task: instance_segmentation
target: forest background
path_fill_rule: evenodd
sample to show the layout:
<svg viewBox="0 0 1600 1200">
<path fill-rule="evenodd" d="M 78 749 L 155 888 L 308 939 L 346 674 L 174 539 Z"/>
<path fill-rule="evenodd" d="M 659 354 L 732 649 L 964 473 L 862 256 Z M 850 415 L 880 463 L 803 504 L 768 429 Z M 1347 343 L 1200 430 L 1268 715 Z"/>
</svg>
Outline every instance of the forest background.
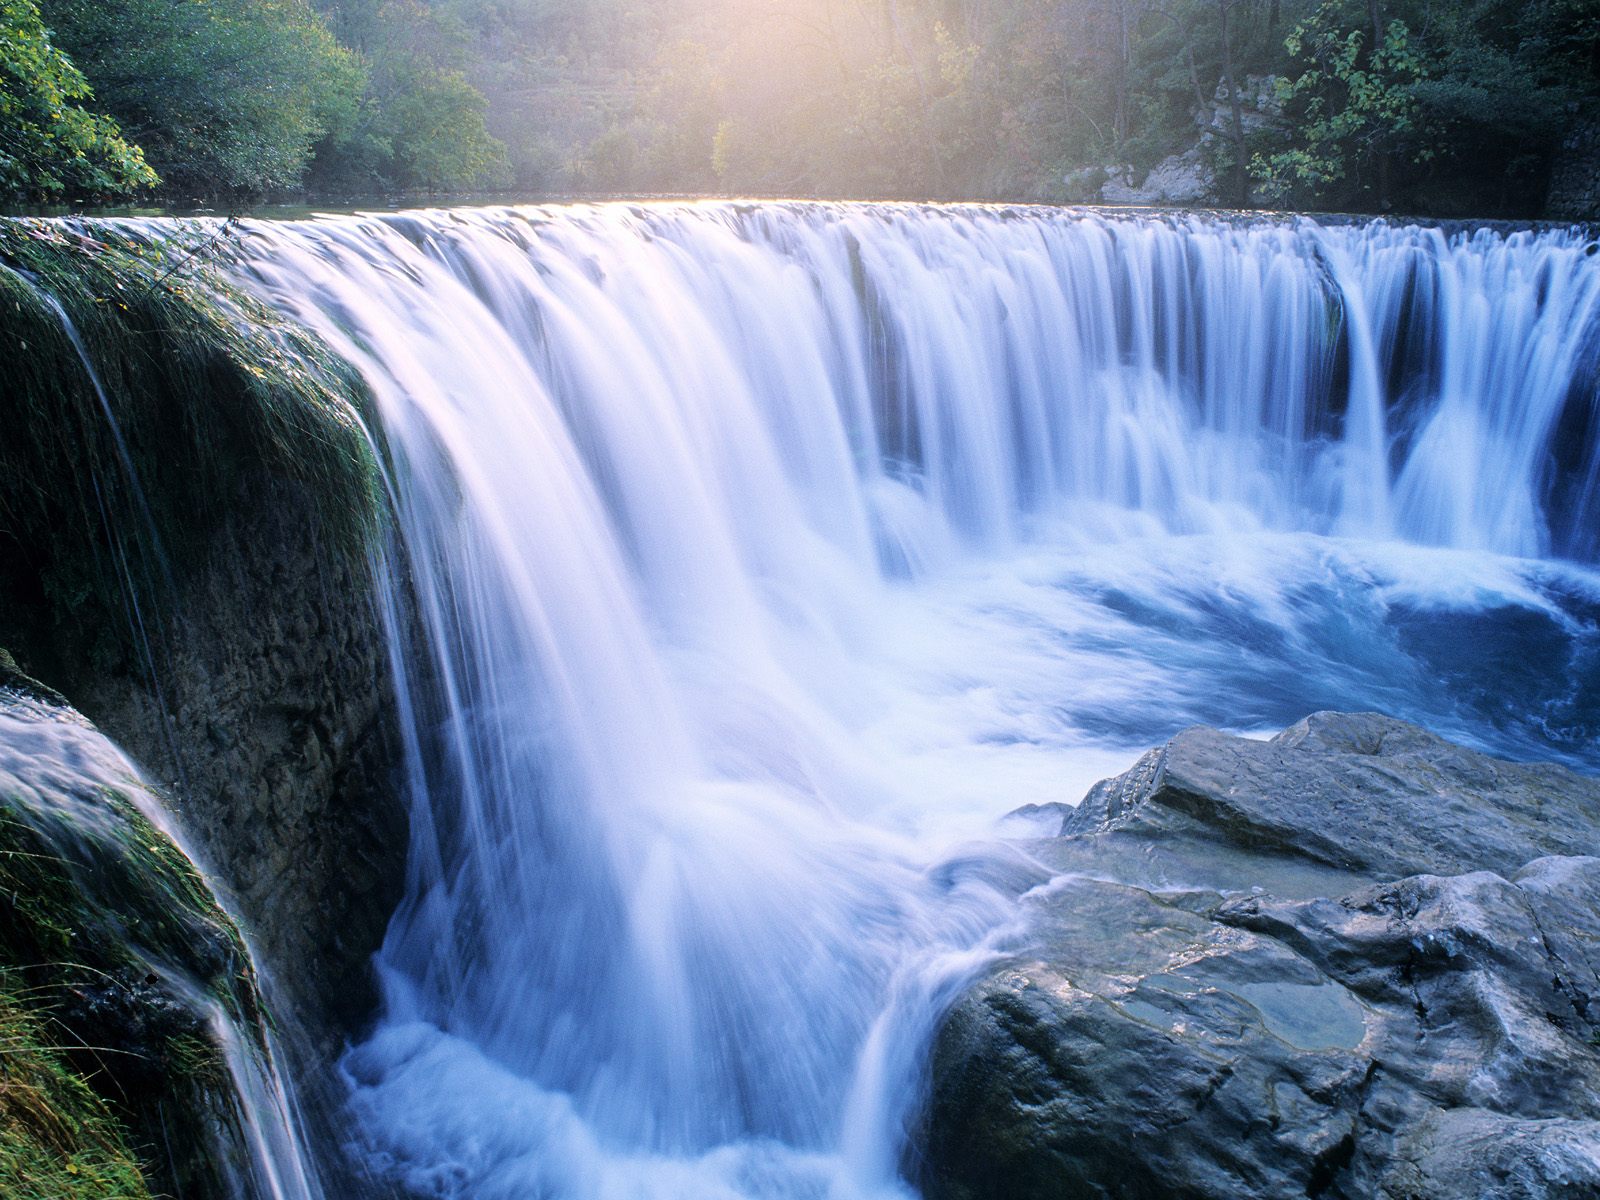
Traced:
<svg viewBox="0 0 1600 1200">
<path fill-rule="evenodd" d="M 1176 178 L 1179 199 L 1236 206 L 1513 217 L 1539 216 L 1560 154 L 1600 115 L 1600 0 L 755 0 L 0 0 L 0 193 L 14 202 L 207 204 L 433 194 L 691 194 L 1077 202 L 1137 198 L 1140 180 Z"/>
</svg>

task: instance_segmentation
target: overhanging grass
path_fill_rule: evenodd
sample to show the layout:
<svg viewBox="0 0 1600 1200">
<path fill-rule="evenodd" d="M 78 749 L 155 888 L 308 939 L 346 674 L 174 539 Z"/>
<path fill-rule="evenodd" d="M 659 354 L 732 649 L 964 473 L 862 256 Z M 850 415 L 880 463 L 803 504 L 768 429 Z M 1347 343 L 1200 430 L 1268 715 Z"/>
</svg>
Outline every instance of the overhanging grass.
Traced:
<svg viewBox="0 0 1600 1200">
<path fill-rule="evenodd" d="M 189 860 L 122 794 L 97 785 L 51 801 L 28 792 L 0 798 L 0 1196 L 143 1196 L 146 1179 L 187 1191 L 214 1182 L 208 1131 L 230 1115 L 233 1101 L 228 1072 L 202 1010 L 166 982 L 168 971 L 186 977 L 221 1005 L 246 1033 L 265 1036 L 257 983 L 242 939 Z M 73 1188 L 50 1191 L 65 1178 Z"/>
<path fill-rule="evenodd" d="M 146 1185 L 166 1195 L 214 1194 L 221 1181 L 215 1133 L 233 1126 L 239 1115 L 227 1065 L 212 1029 L 212 1004 L 222 1008 L 237 1030 L 266 1050 L 265 1016 L 247 946 L 194 865 L 134 801 L 144 786 L 130 776 L 124 787 L 102 772 L 69 773 L 70 756 L 39 765 L 0 756 L 0 1197 L 142 1196 Z M 51 692 L 16 670 L 9 657 L 0 651 L 0 708 L 12 707 L 20 718 L 67 728 L 78 724 L 91 760 L 98 735 Z"/>
<path fill-rule="evenodd" d="M 49 1026 L 36 1019 L 28 1005 L 9 991 L 6 976 L 0 972 L 0 1194 L 11 1200 L 64 1200 L 69 1196 L 90 1200 L 150 1200 L 142 1168 L 125 1143 L 122 1127 L 99 1096 L 64 1061 L 60 1049 L 51 1042 Z"/>
<path fill-rule="evenodd" d="M 310 496 L 319 526 L 306 534 L 335 554 L 360 554 L 383 512 L 380 468 L 362 421 L 370 400 L 358 374 L 311 335 L 232 286 L 216 267 L 218 226 L 174 221 L 161 241 L 144 241 L 115 224 L 0 219 L 0 377 L 6 427 L 0 441 L 0 642 L 23 652 L 74 626 L 74 650 L 99 655 L 128 650 L 140 624 L 129 605 L 161 606 L 163 590 L 183 578 L 204 555 L 229 510 L 284 483 Z M 84 629 L 94 630 L 95 644 L 84 647 Z"/>
</svg>

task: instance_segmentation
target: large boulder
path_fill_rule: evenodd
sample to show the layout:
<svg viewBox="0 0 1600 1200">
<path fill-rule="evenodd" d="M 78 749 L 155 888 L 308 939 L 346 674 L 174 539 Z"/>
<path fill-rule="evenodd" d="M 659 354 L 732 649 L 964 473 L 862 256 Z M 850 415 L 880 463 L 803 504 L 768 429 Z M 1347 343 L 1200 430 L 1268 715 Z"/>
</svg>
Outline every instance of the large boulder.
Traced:
<svg viewBox="0 0 1600 1200">
<path fill-rule="evenodd" d="M 1150 169 L 1137 184 L 1133 182 L 1135 175 L 1132 168 L 1109 171 L 1100 190 L 1100 199 L 1103 203 L 1117 205 L 1191 205 L 1207 203 L 1216 193 L 1216 181 L 1206 144 L 1199 142 L 1162 160 Z"/>
<path fill-rule="evenodd" d="M 1131 164 L 1069 174 L 1065 180 L 1069 192 L 1075 195 L 1097 181 L 1099 202 L 1112 205 L 1149 206 L 1193 206 L 1216 202 L 1220 197 L 1219 182 L 1214 165 L 1218 145 L 1230 145 L 1234 136 L 1233 107 L 1225 81 L 1219 80 L 1210 101 L 1195 108 L 1196 141 L 1152 165 L 1142 176 Z M 1239 81 L 1240 124 L 1247 137 L 1278 129 L 1285 125 L 1277 77 L 1250 75 Z"/>
<path fill-rule="evenodd" d="M 1405 1200 L 1600 1196 L 1600 857 L 1600 783 L 1557 767 L 1502 763 L 1383 716 L 1318 714 L 1267 743 L 1191 729 L 1065 814 L 1061 836 L 1033 847 L 1058 876 L 1027 899 L 1034 919 L 1028 943 L 977 983 L 949 1016 L 935 1049 L 923 1168 L 929 1200 L 1321 1196 Z"/>
</svg>

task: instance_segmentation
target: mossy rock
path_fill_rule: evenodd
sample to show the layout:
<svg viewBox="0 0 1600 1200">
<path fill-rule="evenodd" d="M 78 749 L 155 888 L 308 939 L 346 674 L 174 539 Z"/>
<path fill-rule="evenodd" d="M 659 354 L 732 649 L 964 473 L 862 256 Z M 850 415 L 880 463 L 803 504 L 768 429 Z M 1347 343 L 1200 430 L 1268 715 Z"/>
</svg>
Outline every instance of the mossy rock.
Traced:
<svg viewBox="0 0 1600 1200">
<path fill-rule="evenodd" d="M 224 267 L 237 227 L 219 222 L 173 221 L 158 239 L 127 223 L 0 219 L 0 376 L 8 407 L 7 436 L 0 443 L 0 638 L 42 674 L 62 661 L 90 657 L 140 670 L 141 643 L 153 636 L 151 615 L 204 554 L 233 503 L 273 480 L 299 485 L 315 499 L 319 526 L 306 532 L 335 553 L 362 554 L 385 512 L 380 459 L 364 417 L 371 400 L 357 372 L 310 334 L 229 283 Z"/>
<path fill-rule="evenodd" d="M 265 1050 L 266 1030 L 257 983 L 244 941 L 193 865 L 132 799 L 142 787 L 129 768 L 122 787 L 116 777 L 126 761 L 79 715 L 34 696 L 16 675 L 0 681 L 0 1034 L 8 1043 L 0 1088 L 0 1193 L 6 1196 L 140 1196 L 155 1191 L 187 1196 L 222 1195 L 230 1170 L 227 1132 L 237 1118 L 231 1081 L 212 1028 L 219 1013 Z M 74 1190 L 58 1190 L 63 1174 Z"/>
<path fill-rule="evenodd" d="M 64 694 L 164 785 L 175 811 L 274 969 L 277 1003 L 294 1018 L 299 1072 L 323 1072 L 377 1003 L 371 960 L 403 891 L 407 825 L 385 614 L 374 568 L 405 570 L 396 549 L 381 437 L 361 375 L 307 330 L 248 294 L 231 268 L 250 227 L 220 220 L 0 220 L 0 388 L 10 418 L 0 444 L 0 640 L 17 658 L 0 676 L 19 667 Z M 23 690 L 48 702 L 61 698 L 31 682 Z M 410 622 L 409 599 L 398 599 L 396 620 Z"/>
</svg>

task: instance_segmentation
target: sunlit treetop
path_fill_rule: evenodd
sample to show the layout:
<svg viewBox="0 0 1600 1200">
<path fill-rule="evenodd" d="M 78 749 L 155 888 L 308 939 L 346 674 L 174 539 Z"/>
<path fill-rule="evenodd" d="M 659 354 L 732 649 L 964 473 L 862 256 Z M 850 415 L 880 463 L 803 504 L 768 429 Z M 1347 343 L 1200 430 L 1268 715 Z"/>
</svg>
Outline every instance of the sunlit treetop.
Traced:
<svg viewBox="0 0 1600 1200">
<path fill-rule="evenodd" d="M 84 106 L 93 103 L 92 89 L 78 68 L 52 43 L 34 0 L 0 0 L 0 192 L 45 199 L 117 196 L 154 185 L 158 179 L 139 148 L 125 139 L 115 121 Z"/>
</svg>

